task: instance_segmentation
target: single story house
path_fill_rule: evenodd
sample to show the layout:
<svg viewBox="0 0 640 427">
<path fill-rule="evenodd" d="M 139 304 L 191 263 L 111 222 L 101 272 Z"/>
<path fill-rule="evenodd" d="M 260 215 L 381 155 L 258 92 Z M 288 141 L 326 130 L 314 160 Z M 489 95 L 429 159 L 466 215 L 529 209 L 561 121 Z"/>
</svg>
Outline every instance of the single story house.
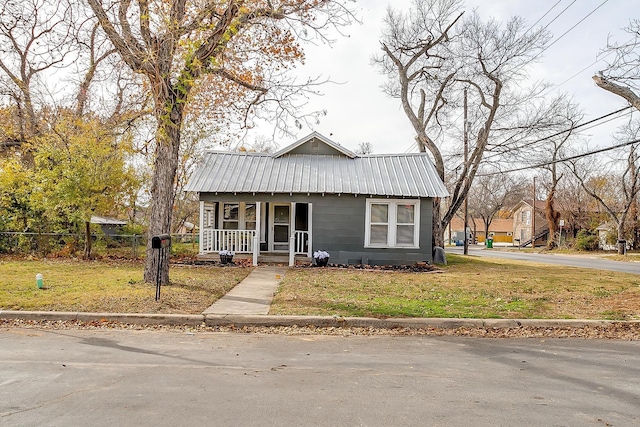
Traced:
<svg viewBox="0 0 640 427">
<path fill-rule="evenodd" d="M 254 265 L 268 256 L 278 256 L 293 265 L 296 258 L 310 259 L 316 250 L 329 251 L 331 263 L 382 265 L 387 264 L 410 264 L 420 261 L 432 261 L 432 220 L 433 198 L 447 197 L 448 193 L 427 153 L 404 154 L 358 155 L 315 132 L 273 154 L 241 152 L 206 152 L 185 190 L 198 192 L 200 201 L 199 252 L 201 257 L 214 256 L 222 249 L 252 255 Z"/>
<path fill-rule="evenodd" d="M 489 227 L 489 234 L 495 243 L 504 243 L 513 244 L 513 218 L 494 218 Z M 445 230 L 445 238 L 449 240 L 450 244 L 456 244 L 458 240 L 457 236 L 464 238 L 464 218 L 454 217 Z M 486 239 L 483 219 L 468 217 L 468 229 L 473 243 L 484 243 Z"/>
</svg>

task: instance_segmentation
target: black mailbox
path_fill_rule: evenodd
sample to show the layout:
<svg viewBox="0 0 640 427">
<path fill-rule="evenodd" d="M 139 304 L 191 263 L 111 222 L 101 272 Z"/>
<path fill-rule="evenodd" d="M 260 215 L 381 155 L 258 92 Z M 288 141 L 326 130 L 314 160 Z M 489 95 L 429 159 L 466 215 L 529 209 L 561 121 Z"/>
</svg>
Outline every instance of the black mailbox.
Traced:
<svg viewBox="0 0 640 427">
<path fill-rule="evenodd" d="M 162 235 L 153 236 L 152 239 L 152 249 L 161 249 L 169 247 L 171 243 L 171 236 L 168 234 L 160 234 Z"/>
</svg>

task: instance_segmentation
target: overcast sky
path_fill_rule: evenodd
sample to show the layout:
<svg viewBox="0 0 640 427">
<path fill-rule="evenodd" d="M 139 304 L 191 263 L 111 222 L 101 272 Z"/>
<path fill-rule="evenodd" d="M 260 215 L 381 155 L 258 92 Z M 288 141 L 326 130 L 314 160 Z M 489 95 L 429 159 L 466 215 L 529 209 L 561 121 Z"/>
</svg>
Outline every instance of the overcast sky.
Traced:
<svg viewBox="0 0 640 427">
<path fill-rule="evenodd" d="M 401 110 L 399 100 L 387 97 L 379 88 L 385 79 L 369 64 L 371 56 L 378 53 L 382 20 L 389 2 L 382 0 L 358 0 L 357 13 L 362 23 L 353 25 L 345 30 L 349 38 L 337 36 L 333 46 L 305 46 L 306 64 L 300 68 L 301 76 L 323 76 L 341 84 L 327 84 L 320 89 L 324 95 L 310 99 L 307 109 L 312 110 L 327 110 L 327 114 L 314 129 L 304 128 L 293 138 L 278 139 L 281 148 L 315 130 L 349 149 L 355 149 L 361 141 L 372 143 L 374 153 L 400 153 L 412 149 L 414 133 L 408 120 Z M 627 26 L 631 17 L 640 17 L 640 6 L 638 0 L 466 0 L 467 10 L 477 9 L 482 18 L 493 17 L 503 22 L 513 15 L 521 15 L 531 26 L 557 3 L 555 7 L 538 25 L 547 25 L 555 40 L 560 39 L 545 52 L 534 69 L 533 78 L 546 80 L 558 86 L 557 91 L 572 93 L 585 112 L 585 122 L 625 106 L 623 100 L 597 87 L 591 79 L 593 74 L 604 67 L 604 62 L 596 62 L 596 56 L 605 46 L 609 35 L 622 43 L 631 37 L 620 29 Z M 606 145 L 611 143 L 610 135 L 616 123 L 585 132 L 585 139 L 590 139 L 590 145 Z M 273 130 L 269 125 L 262 125 L 250 135 L 270 135 Z M 395 8 L 408 8 L 412 0 L 395 0 L 390 3 Z M 555 17 L 571 4 L 561 16 Z M 568 29 L 577 26 L 561 37 Z"/>
</svg>

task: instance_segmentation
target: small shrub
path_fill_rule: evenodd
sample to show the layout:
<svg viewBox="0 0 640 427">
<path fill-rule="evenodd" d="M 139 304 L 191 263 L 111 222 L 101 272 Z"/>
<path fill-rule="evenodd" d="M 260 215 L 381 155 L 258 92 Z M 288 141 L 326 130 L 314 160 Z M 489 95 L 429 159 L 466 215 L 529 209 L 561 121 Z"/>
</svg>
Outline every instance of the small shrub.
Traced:
<svg viewBox="0 0 640 427">
<path fill-rule="evenodd" d="M 596 251 L 599 247 L 599 243 L 598 236 L 594 234 L 587 230 L 580 230 L 577 235 L 574 241 L 574 249 L 581 251 Z"/>
</svg>

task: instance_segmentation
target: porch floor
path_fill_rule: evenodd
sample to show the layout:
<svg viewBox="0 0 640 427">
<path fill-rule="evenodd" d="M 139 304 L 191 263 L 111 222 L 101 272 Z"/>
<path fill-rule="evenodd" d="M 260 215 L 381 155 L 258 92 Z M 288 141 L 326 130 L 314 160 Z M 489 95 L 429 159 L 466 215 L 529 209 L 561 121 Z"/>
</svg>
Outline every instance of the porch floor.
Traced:
<svg viewBox="0 0 640 427">
<path fill-rule="evenodd" d="M 262 253 L 258 255 L 258 264 L 288 264 L 289 260 L 289 255 L 285 253 L 262 252 Z M 196 259 L 199 261 L 220 262 L 220 256 L 216 253 L 211 253 L 207 254 L 199 254 Z M 245 259 L 252 260 L 254 255 L 243 253 L 234 255 L 234 260 L 243 260 Z M 295 255 L 295 261 L 303 263 L 312 261 L 312 258 L 305 255 Z"/>
</svg>

